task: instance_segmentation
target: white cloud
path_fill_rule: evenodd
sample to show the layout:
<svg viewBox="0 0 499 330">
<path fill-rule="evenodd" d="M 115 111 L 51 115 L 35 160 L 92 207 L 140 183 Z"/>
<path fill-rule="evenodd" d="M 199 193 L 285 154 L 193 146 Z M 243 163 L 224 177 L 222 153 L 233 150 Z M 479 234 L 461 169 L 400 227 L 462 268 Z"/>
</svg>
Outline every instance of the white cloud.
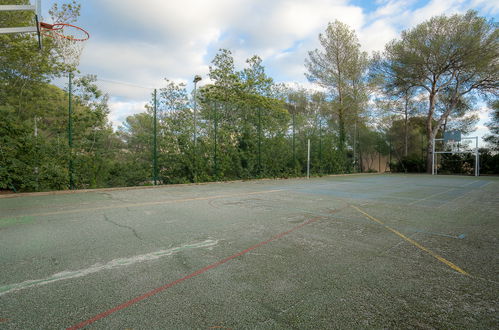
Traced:
<svg viewBox="0 0 499 330">
<path fill-rule="evenodd" d="M 486 11 L 490 12 L 492 14 L 498 14 L 499 12 L 499 1 L 497 0 L 473 0 L 471 6 L 471 7 L 475 8 L 479 8 L 481 7 Z"/>
<path fill-rule="evenodd" d="M 111 101 L 109 102 L 110 112 L 109 119 L 115 129 L 122 125 L 122 124 L 126 119 L 127 117 L 144 111 L 145 110 L 145 106 L 148 102 L 144 102 L 126 101 L 127 102 L 109 100 Z"/>
<path fill-rule="evenodd" d="M 463 0 L 431 0 L 427 5 L 416 10 L 411 14 L 411 18 L 412 19 L 408 20 L 409 26 L 414 26 L 434 16 L 445 14 L 450 15 L 457 13 L 462 12 L 464 8 L 462 5 L 467 1 Z"/>
<path fill-rule="evenodd" d="M 377 20 L 372 23 L 359 31 L 359 39 L 363 49 L 369 53 L 371 53 L 374 51 L 379 51 L 383 50 L 386 44 L 391 40 L 398 36 L 397 30 L 388 22 L 384 20 Z"/>
</svg>

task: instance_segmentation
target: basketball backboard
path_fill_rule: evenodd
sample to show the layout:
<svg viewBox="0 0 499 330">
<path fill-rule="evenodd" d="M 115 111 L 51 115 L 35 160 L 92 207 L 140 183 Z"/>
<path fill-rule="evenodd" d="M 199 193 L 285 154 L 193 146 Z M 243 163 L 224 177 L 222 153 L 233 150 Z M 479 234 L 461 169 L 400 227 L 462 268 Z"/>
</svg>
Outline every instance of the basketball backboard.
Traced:
<svg viewBox="0 0 499 330">
<path fill-rule="evenodd" d="M 39 23 L 41 19 L 41 0 L 31 0 L 29 5 L 0 5 L 0 13 L 11 12 L 16 12 L 20 11 L 25 12 L 32 12 L 33 16 L 32 25 L 20 26 L 4 27 L 0 28 L 0 34 L 6 34 L 29 33 L 37 33 L 40 49 L 41 47 L 41 39 L 39 27 Z"/>
<path fill-rule="evenodd" d="M 460 142 L 461 140 L 461 132 L 456 130 L 452 131 L 448 131 L 444 132 L 443 138 L 445 142 L 452 141 Z"/>
</svg>

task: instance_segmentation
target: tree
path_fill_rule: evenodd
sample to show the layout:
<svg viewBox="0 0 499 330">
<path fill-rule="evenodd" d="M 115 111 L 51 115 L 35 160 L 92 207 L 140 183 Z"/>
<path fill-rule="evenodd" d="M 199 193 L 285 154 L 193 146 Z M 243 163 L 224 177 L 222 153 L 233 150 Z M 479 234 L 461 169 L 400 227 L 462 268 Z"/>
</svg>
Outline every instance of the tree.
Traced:
<svg viewBox="0 0 499 330">
<path fill-rule="evenodd" d="M 323 87 L 327 88 L 334 100 L 333 109 L 337 114 L 339 126 L 339 149 L 344 151 L 346 140 L 346 130 L 345 125 L 350 111 L 350 117 L 359 113 L 359 107 L 365 99 L 364 80 L 363 78 L 367 67 L 367 54 L 360 51 L 360 45 L 356 36 L 355 32 L 343 23 L 337 21 L 328 24 L 325 34 L 319 34 L 319 40 L 323 50 L 316 49 L 308 53 L 309 57 L 305 61 L 305 65 L 308 70 L 307 78 L 312 82 L 316 82 Z"/>
<path fill-rule="evenodd" d="M 151 149 L 153 117 L 148 112 L 144 112 L 127 117 L 125 122 L 118 129 L 118 135 L 123 142 L 123 149 L 119 156 L 122 172 L 118 174 L 125 178 L 121 184 L 129 186 L 140 185 L 150 181 L 152 171 L 151 160 Z"/>
<path fill-rule="evenodd" d="M 259 56 L 255 55 L 250 58 L 246 60 L 248 67 L 244 68 L 240 74 L 240 79 L 243 84 L 243 88 L 245 92 L 252 94 L 256 94 L 264 96 L 271 96 L 274 83 L 273 79 L 266 75 L 264 66 L 262 64 L 262 60 Z"/>
<path fill-rule="evenodd" d="M 275 89 L 273 79 L 267 76 L 261 59 L 257 55 L 253 56 L 246 61 L 247 66 L 240 71 L 236 70 L 231 52 L 225 49 L 221 49 L 214 58 L 210 67 L 210 77 L 214 83 L 202 87 L 199 91 L 200 97 L 201 115 L 206 126 L 206 146 L 211 148 L 213 163 L 212 177 L 245 178 L 264 175 L 264 173 L 282 173 L 282 167 L 276 164 L 270 165 L 277 159 L 282 160 L 282 151 L 277 149 L 271 141 L 277 141 L 282 144 L 286 133 L 288 114 L 280 100 L 274 97 Z M 269 150 L 278 151 L 272 155 Z"/>
<path fill-rule="evenodd" d="M 86 75 L 75 79 L 73 99 L 74 109 L 73 119 L 74 123 L 74 142 L 76 173 L 76 186 L 93 188 L 100 187 L 104 187 L 108 185 L 109 173 L 112 167 L 116 150 L 115 145 L 119 144 L 117 139 L 107 118 L 109 113 L 108 100 L 108 95 L 103 93 L 95 83 L 98 78 L 94 75 Z"/>
<path fill-rule="evenodd" d="M 427 151 L 427 171 L 431 172 L 433 140 L 441 128 L 444 122 L 467 94 L 492 93 L 497 93 L 499 85 L 499 64 L 497 60 L 499 53 L 499 31 L 494 22 L 478 17 L 476 11 L 470 11 L 463 15 L 443 16 L 434 17 L 410 30 L 403 31 L 399 40 L 394 40 L 386 46 L 384 54 L 379 55 L 375 70 L 384 77 L 386 87 L 398 90 L 415 88 L 418 93 L 425 93 L 428 101 L 428 107 L 426 111 Z M 437 104 L 441 95 L 445 95 L 448 100 L 447 106 L 438 108 Z"/>
<path fill-rule="evenodd" d="M 489 145 L 491 149 L 499 151 L 499 100 L 495 99 L 497 100 L 491 101 L 489 105 L 493 112 L 491 116 L 491 121 L 486 125 L 489 129 L 490 133 L 484 139 Z"/>
<path fill-rule="evenodd" d="M 67 117 L 61 109 L 67 105 L 66 96 L 59 88 L 48 84 L 51 79 L 62 74 L 63 66 L 61 59 L 57 56 L 53 42 L 46 40 L 43 50 L 38 50 L 38 42 L 35 34 L 0 34 L 0 110 L 2 121 L 0 132 L 2 138 L 0 152 L 0 189 L 4 188 L 30 191 L 60 189 L 67 185 L 67 170 L 62 164 L 66 164 L 67 146 L 64 127 Z M 32 12 L 24 11 L 22 12 L 2 12 L 1 26 L 26 26 L 35 24 Z M 54 6 L 51 10 L 51 14 L 77 19 L 79 12 L 79 5 L 63 6 L 61 7 Z M 31 2 L 27 0 L 11 0 L 10 4 L 26 5 Z"/>
<path fill-rule="evenodd" d="M 176 83 L 165 79 L 166 85 L 159 90 L 158 104 L 159 116 L 159 132 L 158 136 L 159 156 L 159 171 L 160 181 L 164 183 L 182 183 L 194 181 L 194 161 L 193 152 L 199 153 L 201 149 L 199 146 L 194 151 L 193 142 L 193 131 L 194 127 L 193 114 L 190 104 L 185 83 Z M 198 131 L 198 143 L 202 139 L 203 133 Z M 198 120 L 197 127 L 198 130 L 204 126 Z"/>
</svg>

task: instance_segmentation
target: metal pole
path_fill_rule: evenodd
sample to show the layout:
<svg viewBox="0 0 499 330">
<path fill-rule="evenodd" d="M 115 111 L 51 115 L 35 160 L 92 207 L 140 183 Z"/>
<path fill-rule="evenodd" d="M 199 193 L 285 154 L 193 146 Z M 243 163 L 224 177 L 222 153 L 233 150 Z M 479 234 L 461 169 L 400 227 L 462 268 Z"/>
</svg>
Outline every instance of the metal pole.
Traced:
<svg viewBox="0 0 499 330">
<path fill-rule="evenodd" d="M 311 178 L 310 177 L 310 140 L 309 138 L 307 144 L 308 142 L 307 155 L 307 179 Z"/>
<path fill-rule="evenodd" d="M 432 139 L 433 143 L 432 144 L 432 175 L 435 175 L 435 139 Z"/>
<path fill-rule="evenodd" d="M 38 168 L 39 160 L 39 156 L 38 152 L 36 152 L 36 165 L 34 169 L 34 170 L 36 177 L 36 191 L 38 191 L 39 187 L 39 166 Z M 34 131 L 35 143 L 37 147 L 38 147 L 38 138 L 37 140 L 38 135 L 37 118 L 35 115 L 34 120 Z M 37 151 L 39 150 L 37 150 L 38 148 L 36 148 Z"/>
<path fill-rule="evenodd" d="M 261 176 L 261 107 L 259 107 L 258 110 L 258 171 Z"/>
<path fill-rule="evenodd" d="M 73 155 L 73 151 L 72 128 L 72 72 L 69 72 L 68 93 L 69 98 L 68 105 L 68 132 L 69 154 L 69 160 L 70 190 L 74 190 L 74 172 Z"/>
<path fill-rule="evenodd" d="M 357 168 L 356 157 L 356 141 L 357 123 L 357 118 L 354 123 L 354 137 L 353 150 L 353 154 L 354 170 L 358 169 Z"/>
<path fill-rule="evenodd" d="M 153 179 L 154 185 L 157 185 L 157 91 L 158 90 L 154 89 L 154 102 L 153 100 L 154 108 L 153 131 Z"/>
<path fill-rule="evenodd" d="M 193 131 L 194 129 L 193 138 L 193 178 L 194 182 L 197 182 L 197 156 L 196 149 L 197 141 L 196 143 L 197 137 L 197 124 L 196 119 L 197 111 L 196 94 L 197 82 L 198 81 L 194 80 L 194 99 L 193 120 Z"/>
<path fill-rule="evenodd" d="M 197 82 L 198 82 L 203 79 L 200 77 L 202 76 L 196 75 L 193 80 L 194 84 L 194 109 L 193 117 L 194 133 L 193 150 L 194 154 L 193 161 L 193 174 L 194 182 L 197 182 L 197 147 L 196 149 L 197 141 L 197 117 L 196 119 L 197 113 Z"/>
<path fill-rule="evenodd" d="M 218 168 L 217 149 L 217 132 L 218 124 L 217 103 L 215 103 L 214 114 L 215 114 L 214 123 L 214 149 L 215 147 L 214 153 L 215 173 L 215 178 L 218 178 Z"/>
<path fill-rule="evenodd" d="M 320 121 L 320 129 L 319 149 L 319 170 L 322 175 L 323 170 L 322 172 L 322 121 Z"/>
<path fill-rule="evenodd" d="M 293 111 L 292 118 L 292 140 L 293 158 L 293 169 L 295 168 L 296 164 L 295 144 L 295 112 L 294 112 Z M 295 105 L 295 110 L 296 112 L 296 107 Z"/>
</svg>

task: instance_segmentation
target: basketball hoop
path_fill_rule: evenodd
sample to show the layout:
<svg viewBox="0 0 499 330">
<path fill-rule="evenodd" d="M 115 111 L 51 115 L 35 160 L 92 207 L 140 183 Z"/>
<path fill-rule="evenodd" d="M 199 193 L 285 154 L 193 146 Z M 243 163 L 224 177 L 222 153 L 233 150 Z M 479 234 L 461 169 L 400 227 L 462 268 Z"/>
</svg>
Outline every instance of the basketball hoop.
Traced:
<svg viewBox="0 0 499 330">
<path fill-rule="evenodd" d="M 58 23 L 52 24 L 40 22 L 40 33 L 45 36 L 52 38 L 56 44 L 58 52 L 68 67 L 69 71 L 75 70 L 78 65 L 82 50 L 83 50 L 84 41 L 88 40 L 90 36 L 89 33 L 82 28 L 71 24 L 63 23 Z"/>
</svg>

